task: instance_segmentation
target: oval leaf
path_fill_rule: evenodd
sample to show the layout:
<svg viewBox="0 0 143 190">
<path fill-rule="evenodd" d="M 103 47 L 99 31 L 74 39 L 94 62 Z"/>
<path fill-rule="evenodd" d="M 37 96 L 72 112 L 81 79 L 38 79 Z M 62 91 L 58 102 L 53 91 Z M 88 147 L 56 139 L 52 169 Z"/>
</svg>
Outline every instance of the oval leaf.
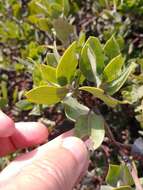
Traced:
<svg viewBox="0 0 143 190">
<path fill-rule="evenodd" d="M 61 58 L 57 68 L 56 75 L 58 81 L 60 85 L 64 86 L 65 85 L 71 83 L 73 77 L 76 70 L 76 68 L 78 64 L 78 59 L 76 54 L 76 50 L 77 46 L 76 42 L 73 42 L 65 52 Z"/>
<path fill-rule="evenodd" d="M 105 94 L 103 90 L 99 88 L 86 86 L 82 86 L 84 87 L 80 87 L 79 90 L 83 90 L 88 92 L 90 93 L 97 98 L 98 98 L 104 102 L 106 104 L 111 107 L 114 107 L 118 105 L 119 104 L 128 103 L 124 101 L 120 101 L 111 97 L 111 96 Z"/>
<path fill-rule="evenodd" d="M 77 120 L 77 121 L 75 125 L 75 132 L 76 136 L 81 137 L 79 138 L 90 137 L 92 141 L 94 144 L 94 149 L 96 149 L 100 146 L 104 139 L 105 133 L 104 125 L 104 121 L 102 117 L 102 116 L 96 114 L 92 112 L 88 113 L 90 114 L 85 115 L 81 115 Z"/>
<path fill-rule="evenodd" d="M 44 104 L 51 105 L 61 101 L 64 98 L 68 91 L 69 90 L 64 87 L 60 87 L 46 86 L 42 86 L 35 88 L 26 93 L 26 96 L 30 102 L 41 104 Z"/>
<path fill-rule="evenodd" d="M 105 68 L 103 72 L 103 79 L 104 77 L 106 81 L 109 82 L 115 79 L 120 75 L 122 66 L 123 66 L 124 62 L 125 59 L 123 58 L 121 54 L 111 60 Z"/>
<path fill-rule="evenodd" d="M 100 74 L 102 72 L 104 65 L 104 56 L 101 44 L 97 37 L 89 37 L 84 46 L 82 49 L 81 53 L 80 68 L 80 69 L 87 79 L 91 81 L 95 81 L 95 77 L 94 74 L 96 73 Z M 88 50 L 89 48 L 91 53 L 92 50 L 92 54 L 90 53 L 91 54 L 90 56 Z"/>
<path fill-rule="evenodd" d="M 94 144 L 94 149 L 97 149 L 102 143 L 104 139 L 105 133 L 104 125 L 104 121 L 102 117 L 103 116 L 98 115 L 94 113 L 91 113 L 91 115 L 89 117 L 90 122 L 89 123 L 91 122 L 91 135 L 90 137 Z"/>
</svg>

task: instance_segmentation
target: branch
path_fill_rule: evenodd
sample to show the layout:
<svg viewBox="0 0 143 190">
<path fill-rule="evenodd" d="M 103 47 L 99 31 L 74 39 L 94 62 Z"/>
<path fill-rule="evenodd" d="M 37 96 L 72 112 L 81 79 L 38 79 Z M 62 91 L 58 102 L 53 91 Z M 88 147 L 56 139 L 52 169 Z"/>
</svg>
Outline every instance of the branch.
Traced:
<svg viewBox="0 0 143 190">
<path fill-rule="evenodd" d="M 129 151 L 131 150 L 131 145 L 127 144 L 129 145 L 125 144 L 123 144 L 117 141 L 116 140 L 113 135 L 112 130 L 111 132 L 110 128 L 106 122 L 105 123 L 105 128 L 107 136 L 108 136 L 113 143 L 113 145 L 114 145 L 120 149 L 120 150 L 123 149 Z"/>
</svg>

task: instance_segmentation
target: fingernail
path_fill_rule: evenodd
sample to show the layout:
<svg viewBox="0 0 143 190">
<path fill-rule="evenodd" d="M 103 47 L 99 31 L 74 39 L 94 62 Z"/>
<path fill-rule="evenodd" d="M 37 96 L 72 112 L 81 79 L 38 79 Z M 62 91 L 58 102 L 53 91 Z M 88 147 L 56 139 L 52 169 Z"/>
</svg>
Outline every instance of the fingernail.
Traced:
<svg viewBox="0 0 143 190">
<path fill-rule="evenodd" d="M 62 148 L 63 147 L 67 149 L 71 152 L 78 163 L 78 167 L 80 174 L 85 168 L 85 167 L 88 163 L 88 152 L 85 145 L 84 145 L 83 141 L 79 139 L 76 137 L 68 137 L 64 139 L 62 144 Z"/>
</svg>

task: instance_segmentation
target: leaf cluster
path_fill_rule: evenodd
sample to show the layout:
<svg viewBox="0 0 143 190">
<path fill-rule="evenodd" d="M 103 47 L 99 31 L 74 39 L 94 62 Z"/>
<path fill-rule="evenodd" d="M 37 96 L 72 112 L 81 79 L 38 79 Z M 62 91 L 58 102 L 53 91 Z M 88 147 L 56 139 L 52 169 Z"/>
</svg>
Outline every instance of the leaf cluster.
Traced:
<svg viewBox="0 0 143 190">
<path fill-rule="evenodd" d="M 102 142 L 104 138 L 105 133 L 104 126 L 104 121 L 102 116 L 95 114 L 92 110 L 85 106 L 79 103 L 76 99 L 81 90 L 92 94 L 96 98 L 101 100 L 110 107 L 114 107 L 125 102 L 116 99 L 111 96 L 117 92 L 123 85 L 127 79 L 130 74 L 134 71 L 136 65 L 133 61 L 130 65 L 125 66 L 125 59 L 122 55 L 117 41 L 113 35 L 104 45 L 100 43 L 99 39 L 91 36 L 87 40 L 86 42 L 81 44 L 80 40 L 72 43 L 65 51 L 63 55 L 59 59 L 55 54 L 51 54 L 54 58 L 55 62 L 57 62 L 56 66 L 51 66 L 53 63 L 45 65 L 46 64 L 39 64 L 38 66 L 41 73 L 41 80 L 38 86 L 37 86 L 25 94 L 30 102 L 41 104 L 45 104 L 49 106 L 57 103 L 62 102 L 65 106 L 65 110 L 67 117 L 76 122 L 75 129 L 77 136 L 82 138 L 86 137 L 90 137 L 94 143 L 94 148 L 97 148 Z M 84 81 L 88 81 L 92 82 L 95 86 L 84 86 Z"/>
</svg>

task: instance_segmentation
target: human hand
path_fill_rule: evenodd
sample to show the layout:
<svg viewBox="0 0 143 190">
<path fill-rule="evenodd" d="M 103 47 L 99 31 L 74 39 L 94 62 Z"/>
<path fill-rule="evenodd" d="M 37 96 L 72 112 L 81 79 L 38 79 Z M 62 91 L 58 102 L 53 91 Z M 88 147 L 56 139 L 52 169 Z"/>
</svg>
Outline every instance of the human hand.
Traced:
<svg viewBox="0 0 143 190">
<path fill-rule="evenodd" d="M 16 189 L 25 190 L 71 190 L 85 172 L 88 166 L 88 157 L 87 150 L 83 142 L 79 139 L 75 137 L 71 136 L 71 132 L 68 132 L 39 147 L 32 151 L 18 157 L 5 168 L 0 174 L 0 186 L 1 190 L 18 190 Z M 37 145 L 43 143 L 48 137 L 48 130 L 43 124 L 34 122 L 26 122 L 14 123 L 10 118 L 0 111 L 0 156 L 3 156 L 18 149 L 25 148 L 33 145 Z"/>
</svg>

